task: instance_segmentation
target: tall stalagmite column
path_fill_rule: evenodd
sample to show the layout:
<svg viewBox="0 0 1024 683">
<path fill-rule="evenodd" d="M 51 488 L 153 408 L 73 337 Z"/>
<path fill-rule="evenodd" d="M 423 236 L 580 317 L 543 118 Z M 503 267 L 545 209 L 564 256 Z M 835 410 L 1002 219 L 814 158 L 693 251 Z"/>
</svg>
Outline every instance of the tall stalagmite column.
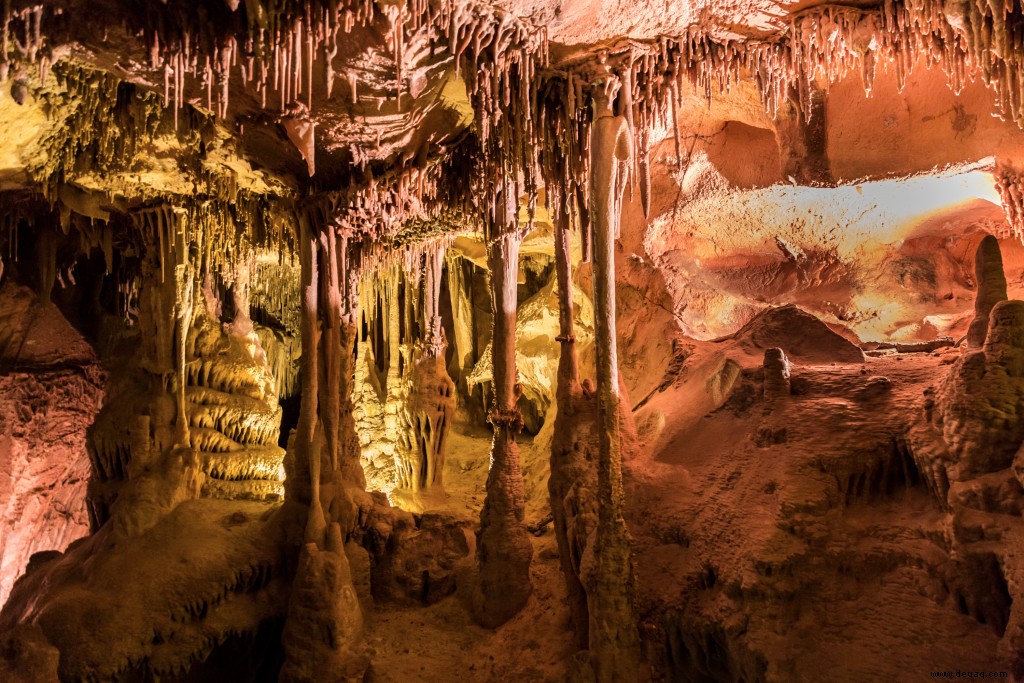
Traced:
<svg viewBox="0 0 1024 683">
<path fill-rule="evenodd" d="M 309 503 L 311 508 L 309 524 L 314 528 L 307 530 L 306 542 L 317 540 L 322 533 L 324 521 L 319 499 L 320 469 L 320 455 L 316 437 L 319 407 L 318 346 L 320 333 L 319 326 L 319 267 L 316 243 L 307 220 L 300 221 L 299 249 L 301 273 L 301 336 L 302 352 L 300 369 L 302 386 L 299 415 L 292 446 L 295 456 L 292 470 L 287 473 L 287 491 L 299 501 Z"/>
<path fill-rule="evenodd" d="M 978 349 L 984 345 L 989 327 L 989 316 L 992 309 L 998 302 L 1007 300 L 1007 285 L 998 240 L 992 235 L 986 235 L 979 244 L 975 256 L 975 272 L 976 286 L 975 315 L 969 327 L 966 340 L 968 347 Z"/>
<path fill-rule="evenodd" d="M 320 347 L 322 360 L 319 385 L 322 422 L 329 463 L 335 471 L 339 466 L 339 425 L 341 394 L 341 293 L 337 247 L 337 236 L 331 227 L 320 233 L 319 243 L 321 255 L 323 281 L 320 295 L 324 321 Z"/>
<path fill-rule="evenodd" d="M 559 335 L 558 340 L 561 344 L 561 350 L 558 371 L 558 389 L 567 388 L 579 382 L 579 365 L 577 349 L 575 345 L 573 292 L 572 288 L 571 243 L 569 212 L 563 206 L 556 216 L 554 242 L 559 312 Z"/>
<path fill-rule="evenodd" d="M 315 232 L 307 215 L 300 217 L 300 249 L 302 308 L 302 391 L 299 420 L 290 449 L 292 466 L 288 474 L 288 495 L 299 502 L 308 502 L 308 514 L 303 545 L 300 551 L 282 641 L 286 658 L 279 679 L 291 683 L 313 683 L 328 675 L 343 680 L 362 677 L 366 663 L 352 652 L 363 628 L 362 612 L 353 586 L 350 566 L 343 545 L 354 524 L 352 505 L 345 504 L 349 494 L 345 486 L 361 486 L 361 479 L 353 482 L 343 478 L 346 464 L 341 447 L 347 441 L 340 430 L 345 426 L 342 397 L 352 393 L 342 330 L 343 283 L 347 283 L 346 263 L 340 258 L 337 237 L 330 226 Z M 326 459 L 320 453 L 326 445 Z"/>
<path fill-rule="evenodd" d="M 486 497 L 482 512 L 478 548 L 483 605 L 479 618 L 484 626 L 494 627 L 504 623 L 522 609 L 532 592 L 529 571 L 533 548 L 524 523 L 524 488 L 516 438 L 522 427 L 522 417 L 516 405 L 520 391 L 517 380 L 515 346 L 517 295 L 518 257 L 521 236 L 515 225 L 516 199 L 510 182 L 506 181 L 499 196 L 496 217 L 501 230 L 488 244 L 488 261 L 491 273 L 492 303 L 494 314 L 492 350 L 493 385 L 493 401 L 490 417 L 494 430 L 490 466 L 486 487 Z"/>
<path fill-rule="evenodd" d="M 340 367 L 339 372 L 340 394 L 339 445 L 339 461 L 338 468 L 344 481 L 363 490 L 366 484 L 361 462 L 361 448 L 354 417 L 352 396 L 355 370 L 355 348 L 358 332 L 359 310 L 359 292 L 360 270 L 357 266 L 348 236 L 338 237 L 336 260 L 338 265 L 341 308 Z"/>
<path fill-rule="evenodd" d="M 585 502 L 579 499 L 582 481 L 587 481 L 592 477 L 591 468 L 581 444 L 587 442 L 586 435 L 593 427 L 593 398 L 584 398 L 579 381 L 579 367 L 575 335 L 571 264 L 571 240 L 568 210 L 562 205 L 556 211 L 554 240 L 559 310 L 559 340 L 561 348 L 558 368 L 556 398 L 557 406 L 550 464 L 549 490 L 554 528 L 559 549 L 560 561 L 565 579 L 578 648 L 587 649 L 589 642 L 589 619 L 586 592 L 580 580 L 580 547 L 576 534 L 585 533 L 584 528 L 574 517 L 584 513 Z"/>
<path fill-rule="evenodd" d="M 623 681 L 635 678 L 639 661 L 639 641 L 632 605 L 633 579 L 628 532 L 623 517 L 623 492 L 621 465 L 619 380 L 617 359 L 614 245 L 618 227 L 624 181 L 631 157 L 631 134 L 626 118 L 613 112 L 613 99 L 606 91 L 596 96 L 591 152 L 591 212 L 594 243 L 594 293 L 597 376 L 600 410 L 600 452 L 598 464 L 598 494 L 599 518 L 594 550 L 594 566 L 587 582 L 590 623 L 589 631 L 591 659 L 598 681 Z"/>
</svg>

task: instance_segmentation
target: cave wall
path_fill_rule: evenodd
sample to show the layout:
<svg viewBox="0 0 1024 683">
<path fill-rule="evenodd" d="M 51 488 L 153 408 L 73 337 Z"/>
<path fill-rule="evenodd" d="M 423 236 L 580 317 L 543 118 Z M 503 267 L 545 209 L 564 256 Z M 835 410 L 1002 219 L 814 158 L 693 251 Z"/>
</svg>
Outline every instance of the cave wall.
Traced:
<svg viewBox="0 0 1024 683">
<path fill-rule="evenodd" d="M 7 281 L 0 288 L 0 350 L 0 403 L 3 407 L 0 455 L 0 497 L 4 502 L 0 540 L 0 603 L 6 600 L 16 578 L 22 574 L 34 552 L 64 551 L 70 543 L 90 533 L 85 493 L 92 472 L 86 448 L 86 433 L 102 403 L 106 378 L 97 356 L 82 336 L 74 330 L 52 303 L 41 301 L 30 289 Z"/>
</svg>

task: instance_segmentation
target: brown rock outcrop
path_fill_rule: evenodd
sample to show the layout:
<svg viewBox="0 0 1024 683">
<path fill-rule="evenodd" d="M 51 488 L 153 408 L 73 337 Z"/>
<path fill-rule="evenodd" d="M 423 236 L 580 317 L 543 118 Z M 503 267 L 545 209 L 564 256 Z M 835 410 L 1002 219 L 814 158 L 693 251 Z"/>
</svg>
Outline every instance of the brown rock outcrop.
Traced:
<svg viewBox="0 0 1024 683">
<path fill-rule="evenodd" d="M 474 549 L 474 541 L 471 524 L 443 514 L 431 513 L 416 516 L 396 508 L 390 508 L 388 516 L 378 514 L 369 526 L 363 542 L 370 552 L 371 560 L 370 586 L 374 599 L 381 602 L 396 602 L 414 605 L 431 605 L 455 592 L 458 571 L 471 556 Z"/>
<path fill-rule="evenodd" d="M 1020 407 L 1024 402 L 1024 301 L 1001 301 L 994 305 L 988 317 L 989 323 L 984 347 L 961 358 L 953 367 L 949 375 L 925 400 L 920 421 L 911 428 L 911 444 L 920 469 L 940 500 L 945 502 L 952 483 L 969 480 L 1010 467 L 1024 436 L 1024 415 Z"/>
</svg>

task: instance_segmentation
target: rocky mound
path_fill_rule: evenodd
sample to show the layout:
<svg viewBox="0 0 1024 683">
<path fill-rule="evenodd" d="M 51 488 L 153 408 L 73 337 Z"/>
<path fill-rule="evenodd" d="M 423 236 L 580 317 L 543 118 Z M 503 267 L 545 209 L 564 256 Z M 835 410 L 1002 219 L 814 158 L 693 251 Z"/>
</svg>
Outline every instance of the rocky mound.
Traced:
<svg viewBox="0 0 1024 683">
<path fill-rule="evenodd" d="M 734 340 L 746 351 L 760 355 L 766 349 L 781 348 L 790 359 L 805 363 L 859 363 L 864 362 L 864 354 L 860 348 L 828 327 L 823 321 L 793 305 L 765 309 L 734 334 L 718 341 Z"/>
</svg>

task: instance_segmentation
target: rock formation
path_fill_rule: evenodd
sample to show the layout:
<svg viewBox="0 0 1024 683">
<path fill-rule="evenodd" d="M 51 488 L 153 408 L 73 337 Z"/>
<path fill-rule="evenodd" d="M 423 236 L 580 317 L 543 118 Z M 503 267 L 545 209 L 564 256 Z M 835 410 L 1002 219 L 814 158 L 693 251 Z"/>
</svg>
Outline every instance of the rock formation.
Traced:
<svg viewBox="0 0 1024 683">
<path fill-rule="evenodd" d="M 997 4 L 890 0 L 841 5 L 580 0 L 260 0 L 6 2 L 0 13 L 0 680 L 760 681 L 875 680 L 964 672 L 974 677 L 1024 678 L 1021 542 L 1024 493 L 1024 13 L 1018 0 Z"/>
<path fill-rule="evenodd" d="M 987 235 L 982 240 L 975 255 L 975 276 L 977 291 L 975 302 L 975 314 L 968 329 L 966 341 L 970 348 L 981 348 L 985 343 L 991 310 L 998 302 L 1007 300 L 1007 290 L 1001 255 L 998 242 L 993 235 Z"/>
<path fill-rule="evenodd" d="M 777 347 L 765 349 L 763 362 L 764 374 L 764 400 L 771 400 L 789 395 L 791 391 L 791 365 L 783 350 Z"/>
<path fill-rule="evenodd" d="M 517 407 L 518 393 L 515 355 L 516 281 L 520 236 L 506 227 L 506 232 L 495 237 L 488 247 L 488 259 L 492 276 L 492 297 L 494 317 L 492 352 L 494 398 L 489 419 L 494 429 L 490 464 L 487 480 L 487 494 L 481 514 L 481 525 L 478 542 L 478 554 L 480 565 L 480 584 L 483 600 L 480 613 L 481 624 L 494 627 L 504 623 L 521 609 L 532 592 L 529 570 L 533 552 L 525 527 L 523 482 L 516 436 L 522 428 L 522 419 Z M 502 194 L 500 211 L 504 216 L 502 220 L 508 221 L 511 202 L 507 194 Z"/>
</svg>

